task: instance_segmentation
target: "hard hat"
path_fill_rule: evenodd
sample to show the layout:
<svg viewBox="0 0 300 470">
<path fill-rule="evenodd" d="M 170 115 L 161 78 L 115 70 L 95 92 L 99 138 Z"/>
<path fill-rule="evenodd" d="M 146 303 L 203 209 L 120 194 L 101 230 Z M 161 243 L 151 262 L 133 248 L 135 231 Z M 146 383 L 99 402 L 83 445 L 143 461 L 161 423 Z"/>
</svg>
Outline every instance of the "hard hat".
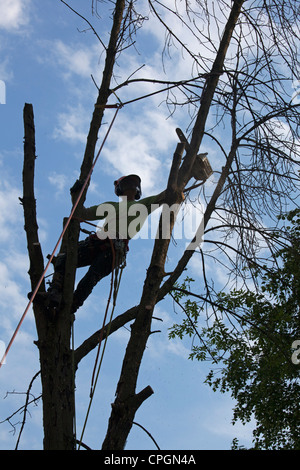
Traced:
<svg viewBox="0 0 300 470">
<path fill-rule="evenodd" d="M 132 174 L 131 175 L 123 176 L 118 179 L 118 180 L 114 181 L 115 190 L 115 194 L 118 196 L 122 196 L 125 189 L 128 189 L 128 187 L 136 188 L 136 192 L 135 197 L 136 200 L 140 199 L 142 193 L 141 190 L 141 179 L 138 175 Z"/>
</svg>

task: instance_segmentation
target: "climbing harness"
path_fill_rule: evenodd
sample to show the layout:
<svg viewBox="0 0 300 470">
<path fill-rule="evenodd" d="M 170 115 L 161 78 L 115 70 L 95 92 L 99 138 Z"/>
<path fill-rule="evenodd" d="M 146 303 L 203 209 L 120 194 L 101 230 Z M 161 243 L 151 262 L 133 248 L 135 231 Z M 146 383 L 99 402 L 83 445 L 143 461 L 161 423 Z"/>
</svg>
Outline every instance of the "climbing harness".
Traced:
<svg viewBox="0 0 300 470">
<path fill-rule="evenodd" d="M 28 312 L 31 305 L 38 291 L 48 269 L 53 259 L 57 249 L 67 229 L 88 182 L 91 176 L 98 159 L 109 134 L 116 118 L 121 105 L 117 104 L 112 106 L 115 106 L 116 110 L 111 122 L 96 156 L 93 162 L 90 170 L 85 180 L 75 203 L 68 218 L 66 223 L 56 244 L 45 268 L 31 296 L 31 297 L 19 322 L 5 351 L 0 363 L 0 369 L 4 363 L 8 353 Z M 111 107 L 112 105 L 104 105 L 101 107 Z M 100 107 L 97 104 L 96 107 Z"/>
</svg>

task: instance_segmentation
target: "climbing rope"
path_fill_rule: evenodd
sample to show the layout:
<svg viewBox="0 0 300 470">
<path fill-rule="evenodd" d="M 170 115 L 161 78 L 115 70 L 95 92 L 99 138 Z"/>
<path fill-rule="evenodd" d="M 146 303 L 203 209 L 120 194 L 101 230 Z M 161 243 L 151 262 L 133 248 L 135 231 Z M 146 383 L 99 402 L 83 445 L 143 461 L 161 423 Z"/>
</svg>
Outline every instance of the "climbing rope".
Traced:
<svg viewBox="0 0 300 470">
<path fill-rule="evenodd" d="M 96 358 L 93 372 L 91 382 L 91 388 L 90 397 L 93 393 L 93 388 L 95 373 L 96 368 L 98 361 L 101 346 L 103 335 L 104 328 L 106 321 L 107 316 L 112 294 L 114 277 L 115 273 L 116 265 L 116 251 L 113 242 L 110 237 L 109 238 L 108 236 L 111 247 L 112 255 L 112 267 L 111 282 L 109 295 L 103 320 L 103 324 L 100 332 L 100 336 L 98 346 Z"/>
<path fill-rule="evenodd" d="M 113 270 L 111 278 L 111 286 L 108 300 L 107 304 L 104 318 L 99 340 L 98 349 L 91 381 L 91 391 L 90 395 L 94 393 L 94 389 L 96 384 L 95 379 L 96 367 L 98 362 L 99 354 L 103 337 L 104 328 L 109 306 L 111 300 L 112 290 L 113 292 L 113 307 L 110 320 L 108 326 L 106 335 L 105 344 L 106 345 L 107 338 L 109 335 L 112 318 L 116 304 L 117 297 L 121 280 L 124 264 L 120 266 L 118 265 L 120 264 L 121 256 L 120 252 L 123 248 L 116 250 L 111 239 L 109 239 L 113 253 L 113 261 L 112 268 Z M 121 268 L 120 275 L 118 280 L 118 276 L 119 266 Z M 113 289 L 113 283 L 114 285 L 114 292 Z M 103 352 L 102 355 L 103 358 Z"/>
<path fill-rule="evenodd" d="M 97 154 L 94 160 L 91 168 L 84 182 L 77 199 L 72 209 L 69 217 L 65 225 L 57 242 L 45 268 L 34 290 L 23 314 L 18 324 L 6 349 L 0 363 L 0 369 L 4 363 L 10 349 L 26 316 L 33 301 L 38 291 L 48 269 L 52 261 L 58 247 L 66 231 L 73 216 L 77 206 L 80 200 L 89 180 L 109 134 L 116 118 L 121 105 L 118 104 L 114 105 L 101 105 L 101 107 L 113 107 L 117 109 L 113 117 L 109 127 L 107 131 Z M 98 107 L 100 105 L 95 105 Z"/>
</svg>

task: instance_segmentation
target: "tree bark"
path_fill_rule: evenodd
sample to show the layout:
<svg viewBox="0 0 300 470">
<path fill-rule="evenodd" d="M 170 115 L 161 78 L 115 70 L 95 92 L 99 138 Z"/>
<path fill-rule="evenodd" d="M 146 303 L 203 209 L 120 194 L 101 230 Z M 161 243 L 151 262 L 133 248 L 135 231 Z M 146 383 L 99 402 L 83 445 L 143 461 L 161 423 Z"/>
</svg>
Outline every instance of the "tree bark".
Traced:
<svg viewBox="0 0 300 470">
<path fill-rule="evenodd" d="M 74 449 L 73 427 L 74 411 L 73 376 L 71 351 L 69 346 L 71 322 L 60 316 L 54 319 L 50 318 L 42 302 L 34 302 L 33 307 L 38 337 L 36 344 L 39 348 L 41 371 L 43 406 L 44 449 Z M 29 273 L 33 290 L 42 276 L 44 269 L 43 257 L 38 235 L 38 229 L 34 191 L 35 151 L 35 134 L 33 108 L 31 104 L 24 104 L 24 155 L 23 178 L 23 196 L 22 200 L 24 212 L 25 227 L 30 263 Z M 45 283 L 43 278 L 39 292 L 45 292 Z"/>
</svg>

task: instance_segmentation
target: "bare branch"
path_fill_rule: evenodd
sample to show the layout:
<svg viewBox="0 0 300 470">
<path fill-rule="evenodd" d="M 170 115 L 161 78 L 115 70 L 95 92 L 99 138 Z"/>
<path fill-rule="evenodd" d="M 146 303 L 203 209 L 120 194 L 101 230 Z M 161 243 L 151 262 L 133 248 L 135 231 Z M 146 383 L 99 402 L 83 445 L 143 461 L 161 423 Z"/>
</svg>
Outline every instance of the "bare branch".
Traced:
<svg viewBox="0 0 300 470">
<path fill-rule="evenodd" d="M 118 316 L 109 323 L 111 324 L 105 325 L 103 332 L 99 330 L 94 333 L 88 338 L 76 349 L 75 354 L 75 368 L 77 368 L 80 361 L 91 351 L 98 346 L 100 336 L 104 339 L 107 337 L 107 334 L 111 335 L 113 333 L 130 321 L 131 321 L 135 318 L 138 311 L 138 306 L 135 306 Z"/>
<path fill-rule="evenodd" d="M 145 431 L 146 433 L 151 439 L 154 443 L 158 450 L 160 450 L 160 447 L 158 445 L 156 441 L 149 431 L 147 431 L 147 429 L 140 424 L 138 423 L 133 421 L 133 423 L 131 423 L 139 427 Z"/>
<path fill-rule="evenodd" d="M 86 22 L 90 28 L 97 38 L 104 49 L 104 50 L 108 50 L 107 49 L 105 45 L 98 34 L 95 29 L 89 21 L 82 15 L 73 8 L 66 2 L 63 0 L 61 0 L 62 3 L 66 5 L 69 9 Z"/>
<path fill-rule="evenodd" d="M 39 370 L 33 377 L 29 385 L 28 389 L 26 393 L 26 401 L 24 407 L 23 414 L 23 418 L 21 428 L 19 432 L 18 438 L 16 443 L 15 450 L 17 450 L 23 430 L 25 425 L 26 419 L 26 415 L 28 411 L 29 399 L 31 389 L 36 378 L 39 376 L 40 372 Z M 35 397 L 34 401 L 35 403 L 37 399 Z"/>
</svg>

